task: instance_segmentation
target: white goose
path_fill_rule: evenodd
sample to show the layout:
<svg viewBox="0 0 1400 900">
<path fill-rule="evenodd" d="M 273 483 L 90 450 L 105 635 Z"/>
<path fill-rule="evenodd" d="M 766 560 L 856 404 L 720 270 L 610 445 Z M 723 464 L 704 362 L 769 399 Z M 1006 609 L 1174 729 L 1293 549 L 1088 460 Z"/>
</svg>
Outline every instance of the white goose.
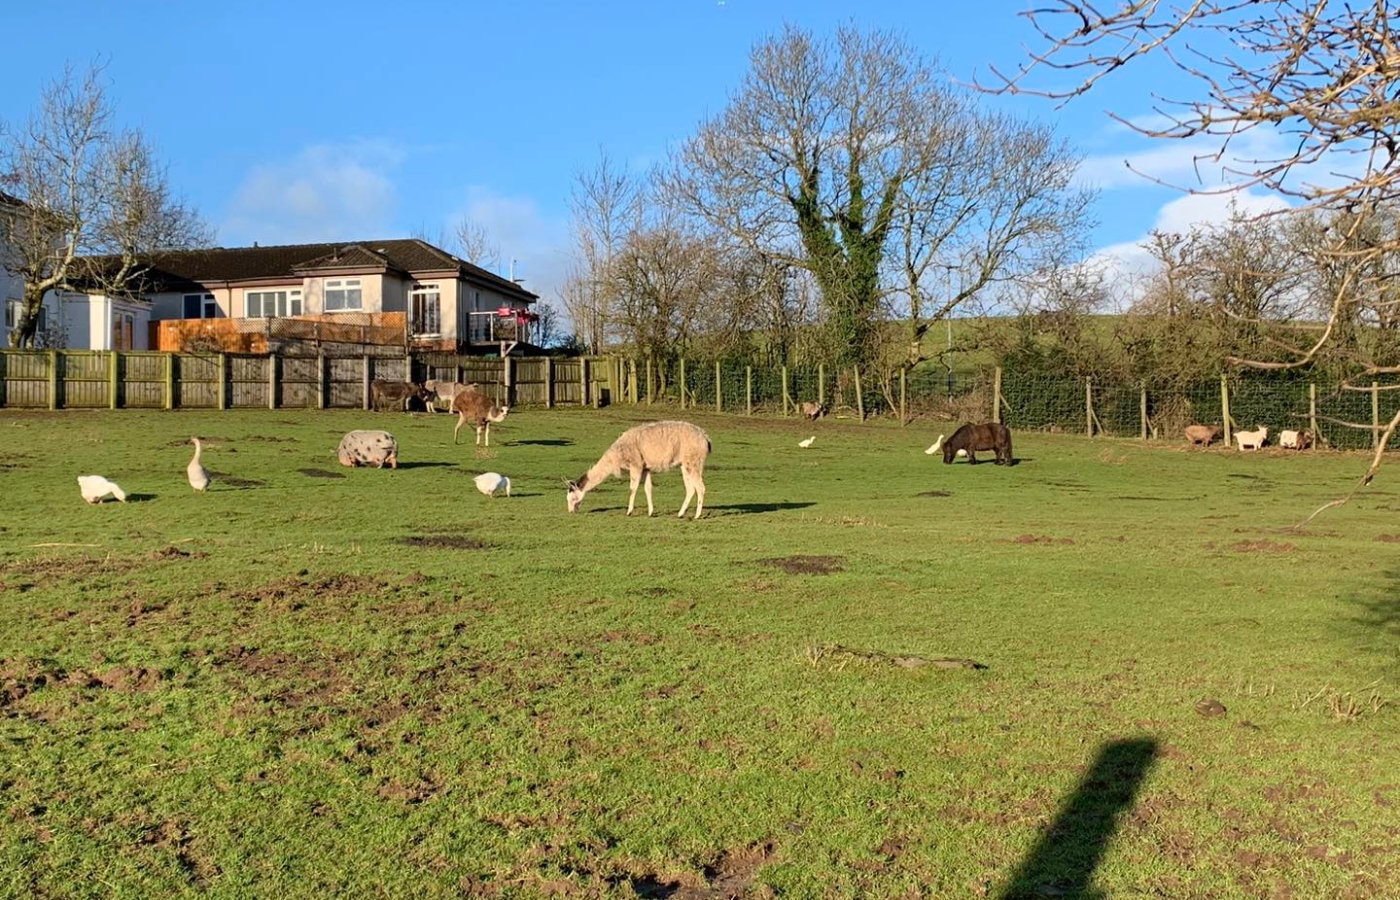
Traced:
<svg viewBox="0 0 1400 900">
<path fill-rule="evenodd" d="M 510 478 L 495 472 L 488 472 L 475 476 L 474 481 L 477 489 L 486 496 L 493 497 L 497 491 L 504 489 L 506 496 L 510 497 Z"/>
<path fill-rule="evenodd" d="M 815 440 L 815 435 L 799 442 L 798 446 L 805 449 L 811 447 Z"/>
<path fill-rule="evenodd" d="M 201 492 L 206 490 L 212 480 L 210 474 L 201 463 L 202 447 L 200 439 L 192 436 L 191 440 L 195 447 L 194 455 L 187 467 L 188 480 L 193 490 Z"/>
<path fill-rule="evenodd" d="M 126 493 L 116 483 L 98 475 L 84 475 L 77 478 L 83 499 L 90 504 L 97 504 L 109 495 L 124 503 L 126 499 Z"/>
</svg>

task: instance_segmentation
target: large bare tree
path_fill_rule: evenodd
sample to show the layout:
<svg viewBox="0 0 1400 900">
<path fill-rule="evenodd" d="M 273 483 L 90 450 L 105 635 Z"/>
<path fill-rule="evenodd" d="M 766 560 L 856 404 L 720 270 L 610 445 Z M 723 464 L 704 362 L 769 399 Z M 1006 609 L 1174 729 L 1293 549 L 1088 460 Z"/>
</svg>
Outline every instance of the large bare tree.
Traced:
<svg viewBox="0 0 1400 900">
<path fill-rule="evenodd" d="M 1118 71 L 1152 57 L 1167 61 L 1183 76 L 1185 96 L 1157 99 L 1155 106 L 1162 118 L 1148 123 L 1121 112 L 1114 117 L 1143 135 L 1170 140 L 1206 140 L 1205 160 L 1222 165 L 1232 180 L 1227 189 L 1263 187 L 1302 205 L 1327 208 L 1336 216 L 1325 254 L 1345 262 L 1333 282 L 1325 320 L 1287 361 L 1235 357 L 1240 365 L 1273 370 L 1311 365 L 1369 298 L 1387 298 L 1386 292 L 1365 280 L 1389 266 L 1371 264 L 1400 252 L 1400 233 L 1368 226 L 1400 202 L 1400 31 L 1394 6 L 1384 0 L 1355 3 L 1338 0 L 1235 0 L 1231 2 L 1124 0 L 1107 7 L 1081 0 L 1053 0 L 1025 14 L 1044 41 L 1014 73 L 995 72 L 994 91 L 1040 95 L 1063 102 L 1084 94 Z M 1242 135 L 1264 128 L 1283 135 L 1288 149 L 1268 159 L 1239 159 L 1232 149 Z M 1387 356 L 1360 361 L 1355 372 L 1360 378 L 1400 373 L 1400 360 Z M 1370 483 L 1400 420 L 1400 411 L 1387 424 L 1362 484 Z"/>
<path fill-rule="evenodd" d="M 21 124 L 0 123 L 0 180 L 17 201 L 0 212 L 0 265 L 23 282 L 23 307 L 10 339 L 13 347 L 32 345 L 44 296 L 52 290 L 96 290 L 114 296 L 141 292 L 144 258 L 153 251 L 206 245 L 212 241 L 208 226 L 169 188 L 166 171 L 138 132 L 116 130 L 101 68 L 94 66 L 81 75 L 70 69 L 43 91 L 37 109 Z"/>
<path fill-rule="evenodd" d="M 569 276 L 563 288 L 563 299 L 578 338 L 592 352 L 599 353 L 605 343 L 615 304 L 612 275 L 612 264 L 632 234 L 638 229 L 646 200 L 645 185 L 641 179 L 600 150 L 599 158 L 592 168 L 576 172 L 570 202 L 573 217 L 574 257 Z"/>
<path fill-rule="evenodd" d="M 871 360 L 888 287 L 883 269 L 896 234 L 907 250 L 901 279 L 918 330 L 927 327 L 926 271 L 954 245 L 964 252 L 963 263 L 980 271 L 967 285 L 970 295 L 985 286 L 1011 259 L 1059 199 L 1075 164 L 1065 148 L 1040 134 L 1017 134 L 1021 124 L 981 115 L 927 59 L 895 33 L 846 26 L 828 40 L 794 26 L 753 48 L 749 74 L 721 113 L 705 122 L 680 150 L 669 191 L 714 228 L 766 259 L 808 271 L 819 286 L 840 363 Z M 1010 172 L 1004 178 L 994 163 L 1018 162 L 1017 176 L 1032 175 L 1029 197 Z M 997 142 L 1032 137 L 1018 146 L 997 146 Z"/>
</svg>

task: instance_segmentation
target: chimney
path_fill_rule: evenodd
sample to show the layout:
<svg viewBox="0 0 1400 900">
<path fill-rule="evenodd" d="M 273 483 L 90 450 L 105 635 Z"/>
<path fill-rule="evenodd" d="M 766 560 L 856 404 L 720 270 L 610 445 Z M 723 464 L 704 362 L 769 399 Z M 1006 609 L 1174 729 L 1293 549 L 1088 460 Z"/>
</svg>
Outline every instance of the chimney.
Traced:
<svg viewBox="0 0 1400 900">
<path fill-rule="evenodd" d="M 253 249 L 254 248 L 258 248 L 259 246 L 258 242 L 254 241 L 252 244 Z"/>
</svg>

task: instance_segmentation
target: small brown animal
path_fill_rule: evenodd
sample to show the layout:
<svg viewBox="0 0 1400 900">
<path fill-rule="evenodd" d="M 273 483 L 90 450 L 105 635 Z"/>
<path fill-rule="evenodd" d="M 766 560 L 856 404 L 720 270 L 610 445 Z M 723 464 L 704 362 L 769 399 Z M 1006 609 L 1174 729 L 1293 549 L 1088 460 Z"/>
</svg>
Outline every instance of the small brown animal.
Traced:
<svg viewBox="0 0 1400 900">
<path fill-rule="evenodd" d="M 994 451 L 996 465 L 1015 465 L 1010 430 L 1000 423 L 968 424 L 957 429 L 943 446 L 944 460 L 945 464 L 951 464 L 960 451 L 965 451 L 970 465 L 976 465 L 975 453 L 979 451 Z"/>
<path fill-rule="evenodd" d="M 485 434 L 485 445 L 489 448 L 489 429 L 491 424 L 503 421 L 509 411 L 508 407 L 495 405 L 492 401 L 473 386 L 465 390 L 458 391 L 451 402 L 451 410 L 459 415 L 459 420 L 454 429 L 454 444 L 458 444 L 458 433 L 461 427 L 469 422 L 476 426 L 478 446 L 482 443 L 483 429 Z"/>
<path fill-rule="evenodd" d="M 380 411 L 390 405 L 396 406 L 403 411 L 408 411 L 410 399 L 420 398 L 430 410 L 433 393 L 420 383 L 400 382 L 393 382 L 385 380 L 375 380 L 371 385 L 371 405 L 373 410 Z"/>
<path fill-rule="evenodd" d="M 1223 431 L 1222 426 L 1216 425 L 1197 425 L 1188 426 L 1185 430 L 1185 437 L 1193 444 L 1199 444 L 1208 445 L 1221 438 Z"/>
<path fill-rule="evenodd" d="M 800 409 L 803 416 L 814 421 L 825 413 L 824 407 L 821 404 L 813 402 L 804 402 L 800 404 Z"/>
</svg>

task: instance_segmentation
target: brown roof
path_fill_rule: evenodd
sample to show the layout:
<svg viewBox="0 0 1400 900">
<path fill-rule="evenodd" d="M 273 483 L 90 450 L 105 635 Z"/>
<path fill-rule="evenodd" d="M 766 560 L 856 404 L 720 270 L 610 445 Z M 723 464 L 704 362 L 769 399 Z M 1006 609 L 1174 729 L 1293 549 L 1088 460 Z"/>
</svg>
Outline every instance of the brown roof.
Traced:
<svg viewBox="0 0 1400 900">
<path fill-rule="evenodd" d="M 518 284 L 465 261 L 418 239 L 389 240 L 172 251 L 153 254 L 147 274 L 147 291 L 178 290 L 196 285 L 278 278 L 296 278 L 315 270 L 374 268 L 409 274 L 424 272 L 453 272 L 464 278 L 484 284 L 514 298 L 532 302 L 539 298 Z"/>
</svg>

